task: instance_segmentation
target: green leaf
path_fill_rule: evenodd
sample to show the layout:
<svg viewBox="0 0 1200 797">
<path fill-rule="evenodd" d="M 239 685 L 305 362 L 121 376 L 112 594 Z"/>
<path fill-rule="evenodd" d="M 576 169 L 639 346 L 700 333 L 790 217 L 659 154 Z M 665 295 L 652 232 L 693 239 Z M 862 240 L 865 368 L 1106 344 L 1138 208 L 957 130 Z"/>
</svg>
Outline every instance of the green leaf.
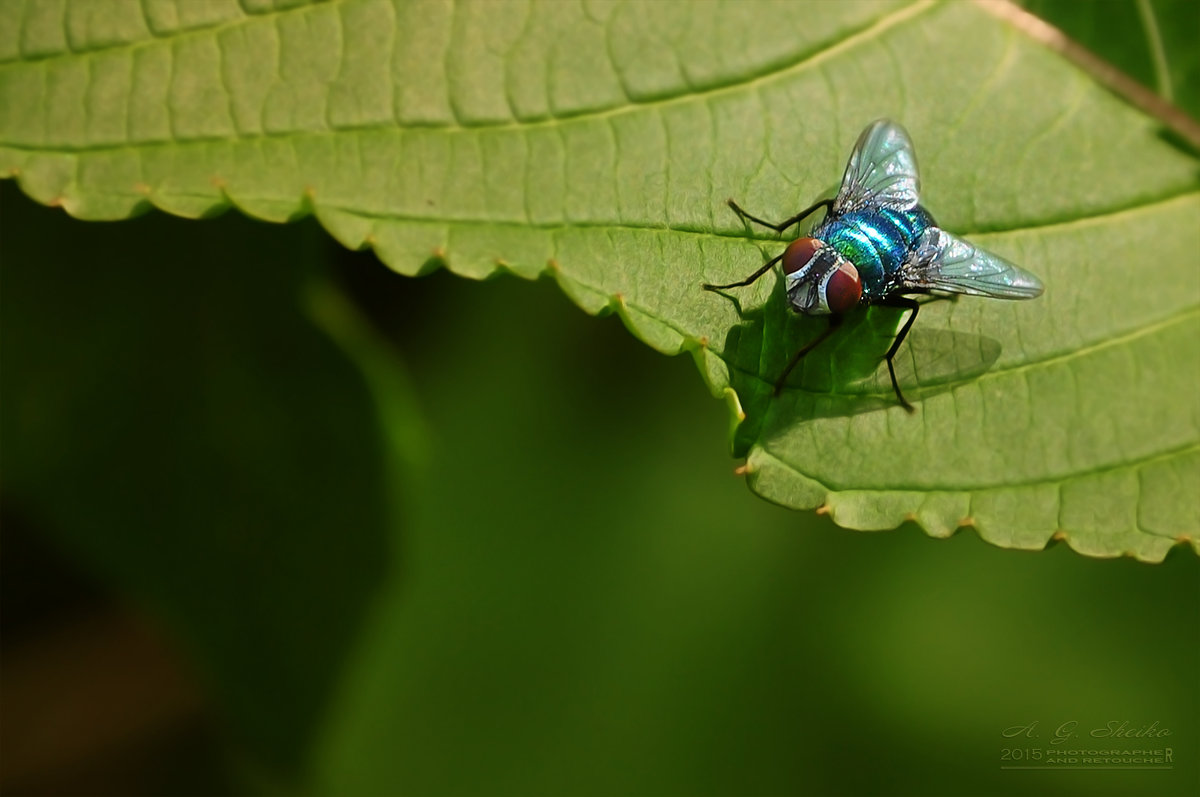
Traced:
<svg viewBox="0 0 1200 797">
<path fill-rule="evenodd" d="M 224 8 L 202 21 L 94 14 L 84 5 L 19 5 L 0 54 L 0 170 L 15 175 L 29 195 L 84 218 L 122 218 L 152 205 L 189 217 L 216 212 L 231 203 L 251 215 L 281 221 L 311 212 L 347 247 L 371 246 L 395 270 L 414 275 L 440 263 L 473 278 L 505 269 L 530 278 L 548 269 L 568 295 L 589 312 L 616 311 L 635 334 L 661 352 L 691 351 L 711 389 L 746 414 L 734 437 L 753 490 L 797 509 L 824 506 L 838 523 L 855 528 L 889 528 L 911 517 L 939 537 L 967 524 L 998 545 L 1039 549 L 1056 535 L 1083 553 L 1157 560 L 1200 527 L 1200 500 L 1184 488 L 1200 477 L 1200 432 L 1193 401 L 1200 344 L 1197 159 L 1173 147 L 1155 120 L 1129 107 L 1067 62 L 976 5 L 915 3 L 705 6 L 701 14 L 688 4 L 446 4 L 353 0 L 292 8 Z M 903 121 L 918 144 L 928 206 L 943 225 L 1021 263 L 1047 282 L 1047 295 L 1028 304 L 969 299 L 929 304 L 900 356 L 902 385 L 920 409 L 912 418 L 897 407 L 876 361 L 898 319 L 876 309 L 806 360 L 792 390 L 773 402 L 767 389 L 790 354 L 818 328 L 786 311 L 770 278 L 728 299 L 699 291 L 700 282 L 738 279 L 779 250 L 780 243 L 749 234 L 723 205 L 732 196 L 758 215 L 784 218 L 835 186 L 858 129 L 881 115 Z"/>
</svg>

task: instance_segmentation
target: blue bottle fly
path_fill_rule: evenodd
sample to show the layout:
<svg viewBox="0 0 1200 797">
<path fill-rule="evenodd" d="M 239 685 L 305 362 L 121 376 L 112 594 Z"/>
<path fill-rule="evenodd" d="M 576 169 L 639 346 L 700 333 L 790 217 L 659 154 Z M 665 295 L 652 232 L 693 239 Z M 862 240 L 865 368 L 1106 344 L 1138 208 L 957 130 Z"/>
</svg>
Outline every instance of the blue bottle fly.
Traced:
<svg viewBox="0 0 1200 797">
<path fill-rule="evenodd" d="M 704 284 L 705 290 L 720 290 L 749 285 L 781 262 L 789 304 L 800 314 L 829 316 L 829 327 L 793 357 L 775 384 L 776 396 L 800 359 L 836 331 L 846 314 L 862 305 L 881 305 L 911 311 L 885 356 L 894 392 L 901 405 L 911 412 L 913 408 L 902 395 L 892 361 L 915 319 L 920 305 L 904 294 L 964 294 L 1006 299 L 1031 299 L 1044 292 L 1040 280 L 1017 266 L 940 229 L 930 214 L 919 203 L 919 176 L 913 146 L 905 130 L 895 122 L 880 119 L 863 130 L 852 153 L 836 198 L 822 200 L 778 225 L 750 215 L 730 199 L 729 205 L 742 219 L 782 232 L 824 207 L 826 217 L 808 235 L 792 241 L 784 251 L 746 279 L 725 285 Z"/>
</svg>

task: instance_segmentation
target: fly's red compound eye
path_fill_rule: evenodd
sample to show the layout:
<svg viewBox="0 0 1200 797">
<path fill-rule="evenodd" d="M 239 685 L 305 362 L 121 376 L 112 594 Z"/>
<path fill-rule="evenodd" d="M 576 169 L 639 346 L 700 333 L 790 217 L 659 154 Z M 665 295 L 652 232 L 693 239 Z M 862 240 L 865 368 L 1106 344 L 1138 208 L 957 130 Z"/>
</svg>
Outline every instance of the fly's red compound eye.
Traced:
<svg viewBox="0 0 1200 797">
<path fill-rule="evenodd" d="M 785 273 L 789 275 L 801 270 L 810 263 L 815 254 L 823 245 L 818 239 L 804 237 L 794 240 L 787 247 L 782 257 L 782 266 Z"/>
<path fill-rule="evenodd" d="M 838 269 L 832 272 L 826 280 L 825 291 L 826 304 L 831 312 L 835 314 L 841 314 L 847 312 L 857 306 L 862 296 L 862 284 L 856 268 L 848 262 L 843 261 Z"/>
</svg>

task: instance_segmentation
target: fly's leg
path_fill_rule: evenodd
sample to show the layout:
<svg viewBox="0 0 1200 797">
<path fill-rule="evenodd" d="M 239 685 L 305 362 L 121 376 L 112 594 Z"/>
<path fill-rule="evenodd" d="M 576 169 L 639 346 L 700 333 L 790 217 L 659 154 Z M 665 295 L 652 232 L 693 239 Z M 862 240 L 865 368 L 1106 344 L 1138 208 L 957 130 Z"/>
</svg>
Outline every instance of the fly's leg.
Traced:
<svg viewBox="0 0 1200 797">
<path fill-rule="evenodd" d="M 798 223 L 820 208 L 825 207 L 827 216 L 832 209 L 833 199 L 826 199 L 819 201 L 796 215 L 778 224 L 765 221 L 746 212 L 735 202 L 731 199 L 726 202 L 732 210 L 743 220 L 753 222 L 781 233 L 788 228 Z"/>
<path fill-rule="evenodd" d="M 773 395 L 777 397 L 781 392 L 790 373 L 803 358 L 807 354 L 836 331 L 841 324 L 843 317 L 839 315 L 829 315 L 829 326 L 820 335 L 797 352 L 777 380 L 774 387 Z"/>
<path fill-rule="evenodd" d="M 777 263 L 782 259 L 782 253 L 771 260 L 747 278 L 743 280 L 723 285 L 715 285 L 707 283 L 702 285 L 704 290 L 715 291 L 744 286 L 751 284 L 767 272 Z"/>
<path fill-rule="evenodd" d="M 825 207 L 827 214 L 832 208 L 833 200 L 829 199 L 821 200 L 790 219 L 775 225 L 747 213 L 731 199 L 726 201 L 731 209 L 742 219 L 756 223 L 781 233 L 789 227 L 798 223 L 821 207 Z M 723 285 L 703 284 L 703 289 L 711 291 L 721 290 L 749 285 L 766 273 L 783 258 L 781 254 L 750 275 L 746 279 Z"/>
<path fill-rule="evenodd" d="M 895 394 L 901 405 L 911 414 L 915 410 L 903 396 L 898 384 L 893 365 L 893 359 L 898 349 L 907 335 L 917 316 L 920 305 L 916 300 L 910 298 L 898 296 L 892 296 L 876 303 L 883 306 L 912 310 L 910 314 L 891 345 L 885 356 Z"/>
</svg>

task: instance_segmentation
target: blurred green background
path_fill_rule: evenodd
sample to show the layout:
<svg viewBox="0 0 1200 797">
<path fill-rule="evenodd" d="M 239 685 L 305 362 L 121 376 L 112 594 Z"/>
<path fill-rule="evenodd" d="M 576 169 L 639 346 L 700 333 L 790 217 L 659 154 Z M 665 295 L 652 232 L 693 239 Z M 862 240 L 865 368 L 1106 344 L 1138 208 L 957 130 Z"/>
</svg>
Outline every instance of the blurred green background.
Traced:
<svg viewBox="0 0 1200 797">
<path fill-rule="evenodd" d="M 969 532 L 938 542 L 909 527 L 881 535 L 842 531 L 818 515 L 787 512 L 754 498 L 731 471 L 724 405 L 708 396 L 690 360 L 656 355 L 609 320 L 583 315 L 551 285 L 501 277 L 481 285 L 440 272 L 416 281 L 393 276 L 369 255 L 340 250 L 309 221 L 281 228 L 230 215 L 194 223 L 155 214 L 119 224 L 79 224 L 2 184 L 0 319 L 4 622 L 6 792 L 405 794 L 1193 794 L 1200 775 L 1200 562 L 1178 549 L 1160 566 L 1086 559 L 1060 546 L 1039 554 L 992 549 Z M 1071 720 L 1087 730 L 1113 721 L 1170 728 L 1173 769 L 1149 771 L 1002 771 L 1004 749 L 1044 747 L 1053 728 Z M 183 660 L 161 661 L 111 633 L 46 670 L 45 626 L 79 629 L 78 617 L 99 611 L 133 614 Z M 47 698 L 117 690 L 123 701 L 61 720 L 89 743 L 32 745 Z M 1036 722 L 1041 739 L 1005 739 L 1003 730 Z M 155 691 L 163 669 L 178 671 L 179 686 Z M 48 695 L 24 716 L 21 690 Z M 138 725 L 142 702 L 161 709 Z"/>
</svg>

